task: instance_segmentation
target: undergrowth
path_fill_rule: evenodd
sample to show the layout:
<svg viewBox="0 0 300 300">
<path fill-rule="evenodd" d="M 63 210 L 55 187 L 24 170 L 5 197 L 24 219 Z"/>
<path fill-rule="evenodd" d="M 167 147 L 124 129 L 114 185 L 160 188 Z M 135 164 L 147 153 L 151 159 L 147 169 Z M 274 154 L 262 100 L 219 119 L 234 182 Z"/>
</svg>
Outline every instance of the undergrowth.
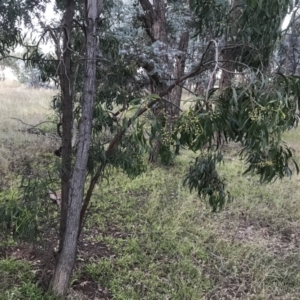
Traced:
<svg viewBox="0 0 300 300">
<path fill-rule="evenodd" d="M 237 145 L 232 144 L 225 149 L 225 164 L 218 167 L 234 199 L 231 203 L 227 203 L 221 212 L 212 213 L 209 205 L 183 187 L 182 183 L 189 161 L 196 155 L 184 150 L 171 167 L 150 166 L 146 173 L 132 180 L 118 170 L 113 171 L 108 182 L 104 180 L 96 189 L 87 217 L 86 224 L 78 250 L 78 260 L 71 284 L 69 299 L 150 299 L 206 300 L 213 299 L 272 299 L 282 300 L 299 299 L 300 291 L 300 205 L 299 200 L 300 186 L 297 176 L 264 186 L 259 183 L 259 178 L 242 175 L 246 168 L 239 159 Z M 46 227 L 37 244 L 25 244 L 9 238 L 0 242 L 0 299 L 52 299 L 45 292 L 44 277 L 47 284 L 53 269 L 51 254 L 57 242 L 56 230 Z M 48 173 L 56 174 L 56 162 L 52 155 L 57 143 L 47 135 L 34 135 L 23 131 L 21 125 L 16 126 L 15 120 L 1 118 L 0 153 L 0 198 L 4 201 L 14 200 L 21 182 L 21 177 L 32 178 L 39 176 L 45 178 Z M 11 91 L 7 87 L 1 91 L 6 93 L 5 111 L 10 111 L 10 116 L 22 119 L 26 122 L 37 123 L 46 119 L 49 111 L 42 109 L 51 99 L 48 93 L 42 105 L 34 106 L 41 98 L 36 90 L 32 92 L 32 98 L 17 89 L 18 97 L 22 97 L 20 111 L 12 110 L 16 106 L 10 93 L 15 92 L 15 86 Z M 295 148 L 298 159 L 300 130 L 293 130 L 286 135 L 286 141 Z M 54 207 L 44 212 L 45 216 L 58 219 L 58 210 Z M 47 191 L 32 192 L 38 196 L 36 201 L 47 201 Z M 52 124 L 41 128 L 46 132 L 53 131 Z M 43 182 L 37 182 L 39 189 L 43 189 Z M 30 106 L 40 108 L 29 111 Z M 22 106 L 25 101 L 29 101 L 27 106 Z M 38 229 L 44 228 L 40 222 Z"/>
</svg>

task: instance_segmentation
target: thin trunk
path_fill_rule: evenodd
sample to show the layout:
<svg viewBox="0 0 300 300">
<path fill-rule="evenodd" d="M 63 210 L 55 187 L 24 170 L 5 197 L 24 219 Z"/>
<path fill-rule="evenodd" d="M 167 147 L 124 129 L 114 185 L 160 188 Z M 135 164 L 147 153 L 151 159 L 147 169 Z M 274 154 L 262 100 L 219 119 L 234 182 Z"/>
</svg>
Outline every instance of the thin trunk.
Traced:
<svg viewBox="0 0 300 300">
<path fill-rule="evenodd" d="M 220 91 L 222 91 L 231 85 L 232 80 L 234 77 L 233 73 L 234 69 L 234 67 L 232 63 L 232 61 L 234 58 L 231 52 L 231 50 L 225 50 L 223 55 L 223 59 L 225 62 L 222 66 L 223 69 L 221 75 L 219 86 Z"/>
<path fill-rule="evenodd" d="M 167 122 L 166 126 L 167 131 L 171 136 L 174 125 L 178 119 L 180 112 L 180 106 L 182 94 L 182 86 L 177 84 L 171 92 L 170 101 L 166 103 L 167 118 Z M 189 36 L 189 32 L 183 32 L 180 37 L 178 49 L 181 53 L 175 57 L 174 79 L 180 79 L 184 74 L 185 67 L 186 53 L 188 48 Z"/>
<path fill-rule="evenodd" d="M 80 221 L 80 211 L 81 211 L 88 157 L 91 139 L 92 125 L 93 105 L 95 93 L 96 67 L 97 38 L 100 10 L 102 7 L 100 0 L 87 0 L 86 15 L 87 15 L 86 24 L 86 50 L 85 73 L 82 113 L 80 124 L 79 139 L 72 177 L 70 183 L 68 207 L 66 227 L 62 248 L 52 281 L 52 291 L 56 297 L 63 297 L 66 295 L 70 279 L 76 258 L 77 244 Z"/>
<path fill-rule="evenodd" d="M 235 66 L 233 62 L 235 59 L 233 51 L 230 49 L 228 49 L 223 51 L 223 59 L 225 62 L 222 66 L 223 69 L 222 72 L 219 85 L 220 91 L 221 92 L 225 89 L 230 86 L 232 81 L 234 78 L 234 74 Z M 232 8 L 230 32 L 230 36 L 236 36 L 239 29 L 238 26 L 238 22 L 241 11 L 240 10 L 240 6 L 242 2 L 241 0 L 233 0 L 232 3 Z M 233 44 L 236 42 L 232 40 L 228 40 L 228 34 L 227 36 L 226 34 L 225 39 L 226 44 L 228 43 Z"/>
<path fill-rule="evenodd" d="M 57 131 L 62 140 L 62 146 L 54 152 L 57 156 L 62 157 L 61 193 L 61 209 L 59 245 L 59 253 L 60 253 L 66 227 L 67 212 L 69 189 L 69 182 L 71 177 L 72 163 L 72 135 L 73 113 L 74 79 L 72 75 L 71 54 L 72 25 L 75 7 L 75 3 L 74 0 L 66 0 L 66 9 L 61 26 L 61 32 L 57 34 L 49 28 L 47 28 L 55 45 L 56 55 L 59 62 L 58 66 L 59 68 L 59 77 L 61 90 L 62 110 L 61 112 L 62 116 L 62 122 L 57 125 Z M 63 48 L 61 52 L 60 36 L 63 36 Z"/>
<path fill-rule="evenodd" d="M 69 190 L 69 185 L 71 176 L 72 162 L 72 135 L 73 113 L 73 90 L 71 56 L 71 45 L 72 25 L 75 7 L 75 0 L 66 0 L 66 11 L 64 16 L 63 31 L 64 35 L 63 40 L 63 52 L 62 61 L 60 63 L 60 76 L 62 96 L 62 152 L 61 150 L 62 164 L 61 189 L 62 195 L 60 226 L 60 236 L 59 253 L 61 250 L 66 228 L 67 213 Z M 57 47 L 60 47 L 58 43 Z"/>
<path fill-rule="evenodd" d="M 297 51 L 295 51 L 299 48 L 298 45 L 298 38 L 297 29 L 299 26 L 299 21 L 297 18 L 296 14 L 293 14 L 292 18 L 290 22 L 292 23 L 291 28 L 291 32 L 289 36 L 288 37 L 288 50 L 286 54 L 286 60 L 285 73 L 286 75 L 297 74 L 298 61 L 297 60 Z"/>
<path fill-rule="evenodd" d="M 80 214 L 80 222 L 78 236 L 78 240 L 79 238 L 83 228 L 87 210 L 93 193 L 94 189 L 96 185 L 99 181 L 99 179 L 104 171 L 106 164 L 104 163 L 102 164 L 101 164 L 97 171 L 91 179 L 89 186 L 89 187 L 85 196 L 84 199 Z"/>
</svg>

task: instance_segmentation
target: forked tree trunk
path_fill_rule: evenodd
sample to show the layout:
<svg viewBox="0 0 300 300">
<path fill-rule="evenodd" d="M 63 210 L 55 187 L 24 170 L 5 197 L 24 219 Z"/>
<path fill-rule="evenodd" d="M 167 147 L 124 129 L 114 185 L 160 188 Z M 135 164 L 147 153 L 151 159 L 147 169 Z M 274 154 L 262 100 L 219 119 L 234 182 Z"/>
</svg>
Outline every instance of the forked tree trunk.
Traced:
<svg viewBox="0 0 300 300">
<path fill-rule="evenodd" d="M 86 0 L 86 11 L 86 54 L 83 99 L 82 113 L 79 132 L 79 139 L 77 151 L 70 184 L 67 215 L 66 226 L 61 252 L 56 266 L 51 284 L 51 290 L 56 297 L 64 297 L 67 292 L 72 272 L 76 258 L 77 245 L 81 211 L 84 189 L 88 156 L 91 140 L 93 107 L 95 92 L 96 70 L 97 37 L 99 22 L 99 16 L 102 9 L 102 0 Z"/>
<path fill-rule="evenodd" d="M 139 0 L 144 12 L 143 20 L 146 31 L 152 42 L 161 41 L 161 51 L 167 52 L 171 45 L 167 37 L 166 6 L 165 0 L 155 0 L 151 1 L 147 0 Z M 166 65 L 168 70 L 161 79 L 156 75 L 150 76 L 151 88 L 152 93 L 160 94 L 160 92 L 166 89 L 167 85 L 165 81 L 168 76 L 174 80 L 179 78 L 184 74 L 185 62 L 185 54 L 187 50 L 189 38 L 188 32 L 183 32 L 180 37 L 178 49 L 182 53 L 176 56 L 174 61 L 170 61 L 167 55 L 162 59 L 162 63 Z M 152 110 L 155 117 L 161 122 L 166 118 L 166 125 L 165 129 L 168 136 L 170 137 L 174 123 L 177 119 L 179 115 L 182 90 L 182 86 L 177 86 L 172 90 L 173 91 L 164 97 L 166 101 L 162 101 Z M 158 134 L 152 145 L 149 162 L 156 162 L 161 145 L 160 135 Z M 184 1 L 188 4 L 188 0 Z M 149 72 L 153 70 L 145 70 Z"/>
</svg>

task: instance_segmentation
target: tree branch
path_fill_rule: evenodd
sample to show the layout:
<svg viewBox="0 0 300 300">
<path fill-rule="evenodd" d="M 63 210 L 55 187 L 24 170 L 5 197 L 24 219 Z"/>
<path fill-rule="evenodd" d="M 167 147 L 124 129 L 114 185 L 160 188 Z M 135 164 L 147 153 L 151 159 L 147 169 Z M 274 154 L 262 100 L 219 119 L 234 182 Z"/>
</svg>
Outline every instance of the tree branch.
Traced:
<svg viewBox="0 0 300 300">
<path fill-rule="evenodd" d="M 24 122 L 20 119 L 12 117 L 11 119 L 16 120 L 23 124 L 32 128 L 35 128 L 43 124 L 49 123 L 56 124 L 55 122 L 51 121 L 44 121 L 39 123 L 35 125 L 28 124 Z"/>
</svg>

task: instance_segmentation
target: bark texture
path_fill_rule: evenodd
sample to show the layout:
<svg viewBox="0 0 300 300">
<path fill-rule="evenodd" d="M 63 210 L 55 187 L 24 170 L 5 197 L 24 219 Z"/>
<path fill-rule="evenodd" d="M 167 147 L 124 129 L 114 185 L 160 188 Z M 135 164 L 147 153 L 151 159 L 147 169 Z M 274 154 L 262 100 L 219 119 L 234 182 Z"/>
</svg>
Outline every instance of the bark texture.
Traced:
<svg viewBox="0 0 300 300">
<path fill-rule="evenodd" d="M 73 113 L 73 96 L 71 54 L 72 44 L 71 46 L 72 29 L 72 25 L 75 7 L 75 3 L 74 0 L 67 0 L 63 26 L 64 26 L 63 47 L 63 55 L 61 55 L 59 41 L 57 47 L 57 56 L 64 61 L 60 61 L 60 76 L 62 99 L 62 147 L 61 151 L 62 163 L 62 168 L 61 185 L 62 189 L 61 200 L 60 239 L 59 252 L 61 251 L 66 225 L 69 190 L 69 185 L 71 176 L 72 162 L 72 135 Z"/>
<path fill-rule="evenodd" d="M 77 244 L 79 230 L 81 209 L 84 192 L 84 188 L 89 151 L 91 141 L 92 125 L 93 107 L 95 92 L 96 70 L 97 37 L 99 22 L 99 17 L 102 7 L 102 3 L 98 0 L 87 0 L 86 5 L 86 25 L 86 50 L 85 73 L 83 97 L 82 115 L 80 125 L 78 146 L 69 189 L 69 193 L 67 209 L 66 227 L 62 247 L 53 277 L 52 284 L 52 291 L 56 297 L 63 297 L 66 295 L 70 279 L 76 258 Z"/>
<path fill-rule="evenodd" d="M 225 89 L 230 86 L 232 81 L 234 78 L 235 65 L 234 62 L 236 58 L 235 57 L 234 53 L 232 51 L 233 47 L 232 49 L 225 49 L 223 52 L 223 60 L 225 61 L 221 68 L 223 68 L 221 76 L 219 85 L 220 91 L 221 92 Z M 231 24 L 231 36 L 237 35 L 238 31 L 238 23 L 239 17 L 241 12 L 240 11 L 241 0 L 233 0 L 232 3 L 232 11 L 230 20 Z M 226 40 L 226 44 L 235 44 L 235 41 L 229 41 L 227 35 Z"/>
<path fill-rule="evenodd" d="M 300 25 L 299 27 L 300 22 L 296 14 L 293 14 L 290 23 L 291 21 L 291 33 L 288 38 L 288 48 L 285 61 L 286 61 L 285 66 L 285 74 L 289 75 L 293 74 L 299 74 L 298 68 L 299 64 L 299 58 L 298 51 L 299 47 L 298 43 L 299 29 Z"/>
<path fill-rule="evenodd" d="M 167 122 L 166 124 L 168 133 L 171 134 L 175 123 L 179 117 L 180 113 L 180 105 L 182 94 L 182 86 L 177 84 L 171 92 L 170 98 L 171 102 L 166 102 Z M 178 48 L 179 53 L 175 58 L 174 78 L 177 79 L 181 78 L 184 74 L 185 67 L 186 55 L 188 48 L 189 36 L 189 32 L 183 32 L 180 37 Z"/>
<path fill-rule="evenodd" d="M 149 0 L 139 0 L 144 12 L 143 19 L 145 28 L 148 35 L 153 43 L 157 41 L 161 42 L 160 49 L 167 52 L 170 47 L 174 47 L 168 39 L 167 36 L 166 8 L 166 4 L 164 0 L 154 0 L 152 5 Z M 167 55 L 162 58 L 162 62 L 167 68 L 168 72 L 161 77 L 165 78 L 160 78 L 155 74 L 150 76 L 151 92 L 154 93 L 159 94 L 167 88 L 167 84 L 166 79 L 169 78 L 172 80 L 177 79 L 182 77 L 184 73 L 185 63 L 185 56 L 187 51 L 189 39 L 189 32 L 183 32 L 180 36 L 177 48 L 180 54 L 179 54 L 171 61 L 169 60 Z M 171 92 L 165 96 L 165 101 L 161 100 L 152 110 L 156 118 L 162 122 L 165 118 L 166 124 L 166 132 L 170 135 L 174 124 L 179 116 L 180 108 L 180 103 L 182 91 L 182 87 L 178 85 Z M 152 145 L 152 149 L 149 158 L 149 162 L 154 162 L 157 160 L 159 151 L 161 146 L 161 141 L 158 135 Z M 153 71 L 146 68 L 146 71 Z"/>
<path fill-rule="evenodd" d="M 168 42 L 167 35 L 166 13 L 165 0 L 154 0 L 152 5 L 149 0 L 140 0 L 140 3 L 143 9 L 144 13 L 143 19 L 145 28 L 148 35 L 153 43 L 157 41 L 161 41 L 160 47 L 160 51 L 167 51 Z M 158 94 L 166 88 L 165 82 L 160 79 L 156 74 L 154 74 L 150 76 L 151 92 Z M 157 159 L 159 150 L 161 146 L 161 141 L 158 135 L 153 142 L 151 151 L 149 157 L 149 162 L 155 162 Z M 160 102 L 156 104 L 152 111 L 157 120 L 163 123 L 164 113 L 163 104 L 161 100 Z M 164 64 L 170 65 L 167 55 L 161 59 Z M 169 98 L 169 94 L 165 97 Z M 146 70 L 149 72 L 150 70 Z"/>
</svg>

